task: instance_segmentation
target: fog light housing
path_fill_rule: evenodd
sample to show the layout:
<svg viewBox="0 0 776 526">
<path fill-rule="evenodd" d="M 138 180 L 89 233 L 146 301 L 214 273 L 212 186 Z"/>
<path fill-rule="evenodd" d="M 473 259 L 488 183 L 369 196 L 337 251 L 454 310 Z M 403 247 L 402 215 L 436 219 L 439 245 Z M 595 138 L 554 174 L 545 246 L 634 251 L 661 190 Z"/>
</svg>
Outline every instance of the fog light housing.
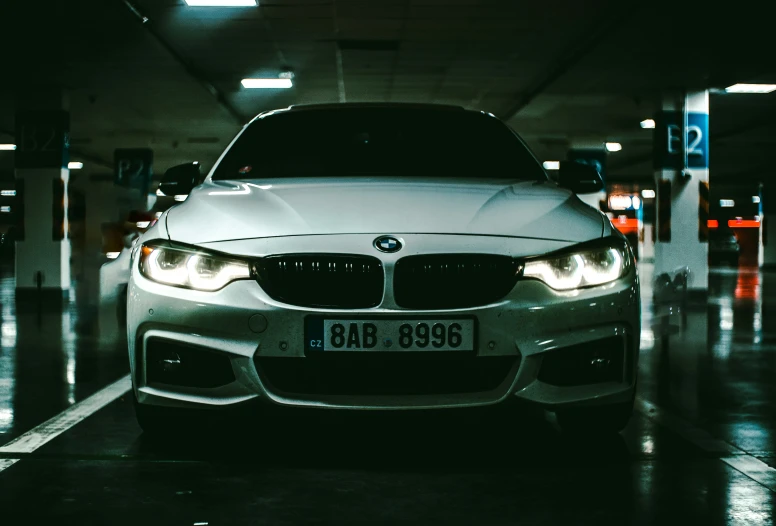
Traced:
<svg viewBox="0 0 776 526">
<path fill-rule="evenodd" d="M 542 382 L 557 386 L 570 386 L 585 385 L 608 382 L 622 382 L 625 362 L 626 338 L 621 335 L 570 346 L 548 351 L 542 354 L 542 362 L 538 378 Z"/>
<path fill-rule="evenodd" d="M 150 338 L 146 344 L 146 378 L 147 384 L 160 384 L 200 388 L 214 388 L 224 386 L 236 380 L 231 366 L 231 362 L 227 354 L 213 350 L 161 338 Z"/>
</svg>

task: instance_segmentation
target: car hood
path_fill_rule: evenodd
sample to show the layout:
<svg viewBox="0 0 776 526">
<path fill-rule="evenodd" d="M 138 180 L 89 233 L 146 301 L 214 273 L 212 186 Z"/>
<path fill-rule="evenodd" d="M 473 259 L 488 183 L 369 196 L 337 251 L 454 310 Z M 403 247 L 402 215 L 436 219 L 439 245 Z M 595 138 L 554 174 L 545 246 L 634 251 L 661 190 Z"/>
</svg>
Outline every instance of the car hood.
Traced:
<svg viewBox="0 0 776 526">
<path fill-rule="evenodd" d="M 372 233 L 376 234 L 429 233 L 509 236 L 575 242 L 601 237 L 604 226 L 604 215 L 577 199 L 575 195 L 550 183 L 488 179 L 461 179 L 385 177 L 381 178 L 351 177 L 347 178 L 309 178 L 220 181 L 207 182 L 194 189 L 186 201 L 169 210 L 166 226 L 171 240 L 194 244 L 231 240 L 300 235 Z"/>
</svg>

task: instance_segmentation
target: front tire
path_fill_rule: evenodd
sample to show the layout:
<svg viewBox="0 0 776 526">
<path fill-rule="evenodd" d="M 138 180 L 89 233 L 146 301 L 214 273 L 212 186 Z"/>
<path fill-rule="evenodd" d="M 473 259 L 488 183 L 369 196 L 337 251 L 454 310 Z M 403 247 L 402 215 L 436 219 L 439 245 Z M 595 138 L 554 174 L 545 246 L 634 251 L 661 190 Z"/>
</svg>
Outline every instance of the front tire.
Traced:
<svg viewBox="0 0 776 526">
<path fill-rule="evenodd" d="M 618 433 L 626 427 L 632 415 L 634 402 L 631 400 L 627 402 L 605 406 L 567 409 L 557 411 L 556 416 L 562 431 L 569 433 L 590 435 L 613 434 Z"/>
</svg>

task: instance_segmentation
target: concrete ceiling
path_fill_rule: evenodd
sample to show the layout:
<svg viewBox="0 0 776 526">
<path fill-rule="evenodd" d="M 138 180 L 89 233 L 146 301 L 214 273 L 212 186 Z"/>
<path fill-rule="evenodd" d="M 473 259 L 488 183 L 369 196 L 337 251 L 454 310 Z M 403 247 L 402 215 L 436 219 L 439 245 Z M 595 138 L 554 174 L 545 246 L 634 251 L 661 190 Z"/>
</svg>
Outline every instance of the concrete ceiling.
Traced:
<svg viewBox="0 0 776 526">
<path fill-rule="evenodd" d="M 650 178 L 651 131 L 640 129 L 637 122 L 652 115 L 664 90 L 719 88 L 737 82 L 776 81 L 776 68 L 770 58 L 768 18 L 735 6 L 674 2 L 471 0 L 264 0 L 255 8 L 190 8 L 181 0 L 44 0 L 18 3 L 3 16 L 5 48 L 18 50 L 7 63 L 0 93 L 0 142 L 12 140 L 15 91 L 30 85 L 62 86 L 67 90 L 71 108 L 73 158 L 85 160 L 88 172 L 109 172 L 114 148 L 153 147 L 157 174 L 174 164 L 196 159 L 209 167 L 243 123 L 261 111 L 296 104 L 339 101 L 397 101 L 450 103 L 486 110 L 506 119 L 523 135 L 542 160 L 563 159 L 570 145 L 578 141 L 620 141 L 624 151 L 609 156 L 609 172 L 614 179 Z M 776 93 L 769 95 L 711 95 L 711 177 L 763 179 L 769 170 L 770 149 L 776 138 Z M 295 72 L 294 88 L 287 90 L 244 90 L 239 79 L 255 76 L 276 76 L 286 67 Z M 0 169 L 10 169 L 13 154 L 0 152 Z"/>
</svg>

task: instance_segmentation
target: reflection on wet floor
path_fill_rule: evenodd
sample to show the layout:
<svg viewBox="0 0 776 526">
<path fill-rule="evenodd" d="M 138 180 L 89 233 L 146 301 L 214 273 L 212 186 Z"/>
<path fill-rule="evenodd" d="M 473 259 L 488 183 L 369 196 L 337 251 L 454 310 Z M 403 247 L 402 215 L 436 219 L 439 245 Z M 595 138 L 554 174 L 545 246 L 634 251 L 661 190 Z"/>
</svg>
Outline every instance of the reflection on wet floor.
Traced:
<svg viewBox="0 0 776 526">
<path fill-rule="evenodd" d="M 336 523 L 486 523 L 653 524 L 657 522 L 699 524 L 763 524 L 773 520 L 774 492 L 712 454 L 648 413 L 637 413 L 622 435 L 594 440 L 560 434 L 552 416 L 528 407 L 467 411 L 396 414 L 239 409 L 162 439 L 146 438 L 136 426 L 130 397 L 125 395 L 0 474 L 0 509 L 22 511 L 25 522 L 55 518 L 64 523 L 159 524 L 211 524 L 302 523 Z M 640 265 L 643 297 L 639 397 L 664 412 L 773 465 L 776 458 L 776 381 L 776 326 L 769 324 L 768 310 L 776 305 L 776 274 L 747 269 L 711 271 L 708 303 L 680 310 L 652 308 L 650 265 Z M 0 276 L 0 445 L 126 374 L 128 366 L 121 338 L 113 344 L 100 343 L 76 302 L 59 314 L 15 304 L 13 278 Z"/>
<path fill-rule="evenodd" d="M 0 445 L 10 440 L 93 393 L 127 372 L 127 359 L 119 341 L 112 345 L 100 346 L 92 334 L 80 332 L 79 306 L 72 302 L 60 309 L 50 305 L 33 303 L 19 304 L 15 298 L 15 283 L 12 268 L 0 268 Z"/>
<path fill-rule="evenodd" d="M 661 345 L 660 339 L 650 335 L 642 338 L 639 395 L 687 419 L 717 436 L 757 456 L 772 457 L 776 448 L 776 413 L 773 409 L 776 393 L 776 326 L 766 324 L 768 309 L 774 310 L 776 303 L 776 273 L 762 273 L 755 269 L 713 269 L 709 277 L 709 298 L 706 306 L 688 311 L 687 329 L 682 330 L 679 318 L 670 322 L 671 339 L 668 346 Z M 645 328 L 656 325 L 649 315 L 649 295 L 645 294 Z"/>
</svg>

